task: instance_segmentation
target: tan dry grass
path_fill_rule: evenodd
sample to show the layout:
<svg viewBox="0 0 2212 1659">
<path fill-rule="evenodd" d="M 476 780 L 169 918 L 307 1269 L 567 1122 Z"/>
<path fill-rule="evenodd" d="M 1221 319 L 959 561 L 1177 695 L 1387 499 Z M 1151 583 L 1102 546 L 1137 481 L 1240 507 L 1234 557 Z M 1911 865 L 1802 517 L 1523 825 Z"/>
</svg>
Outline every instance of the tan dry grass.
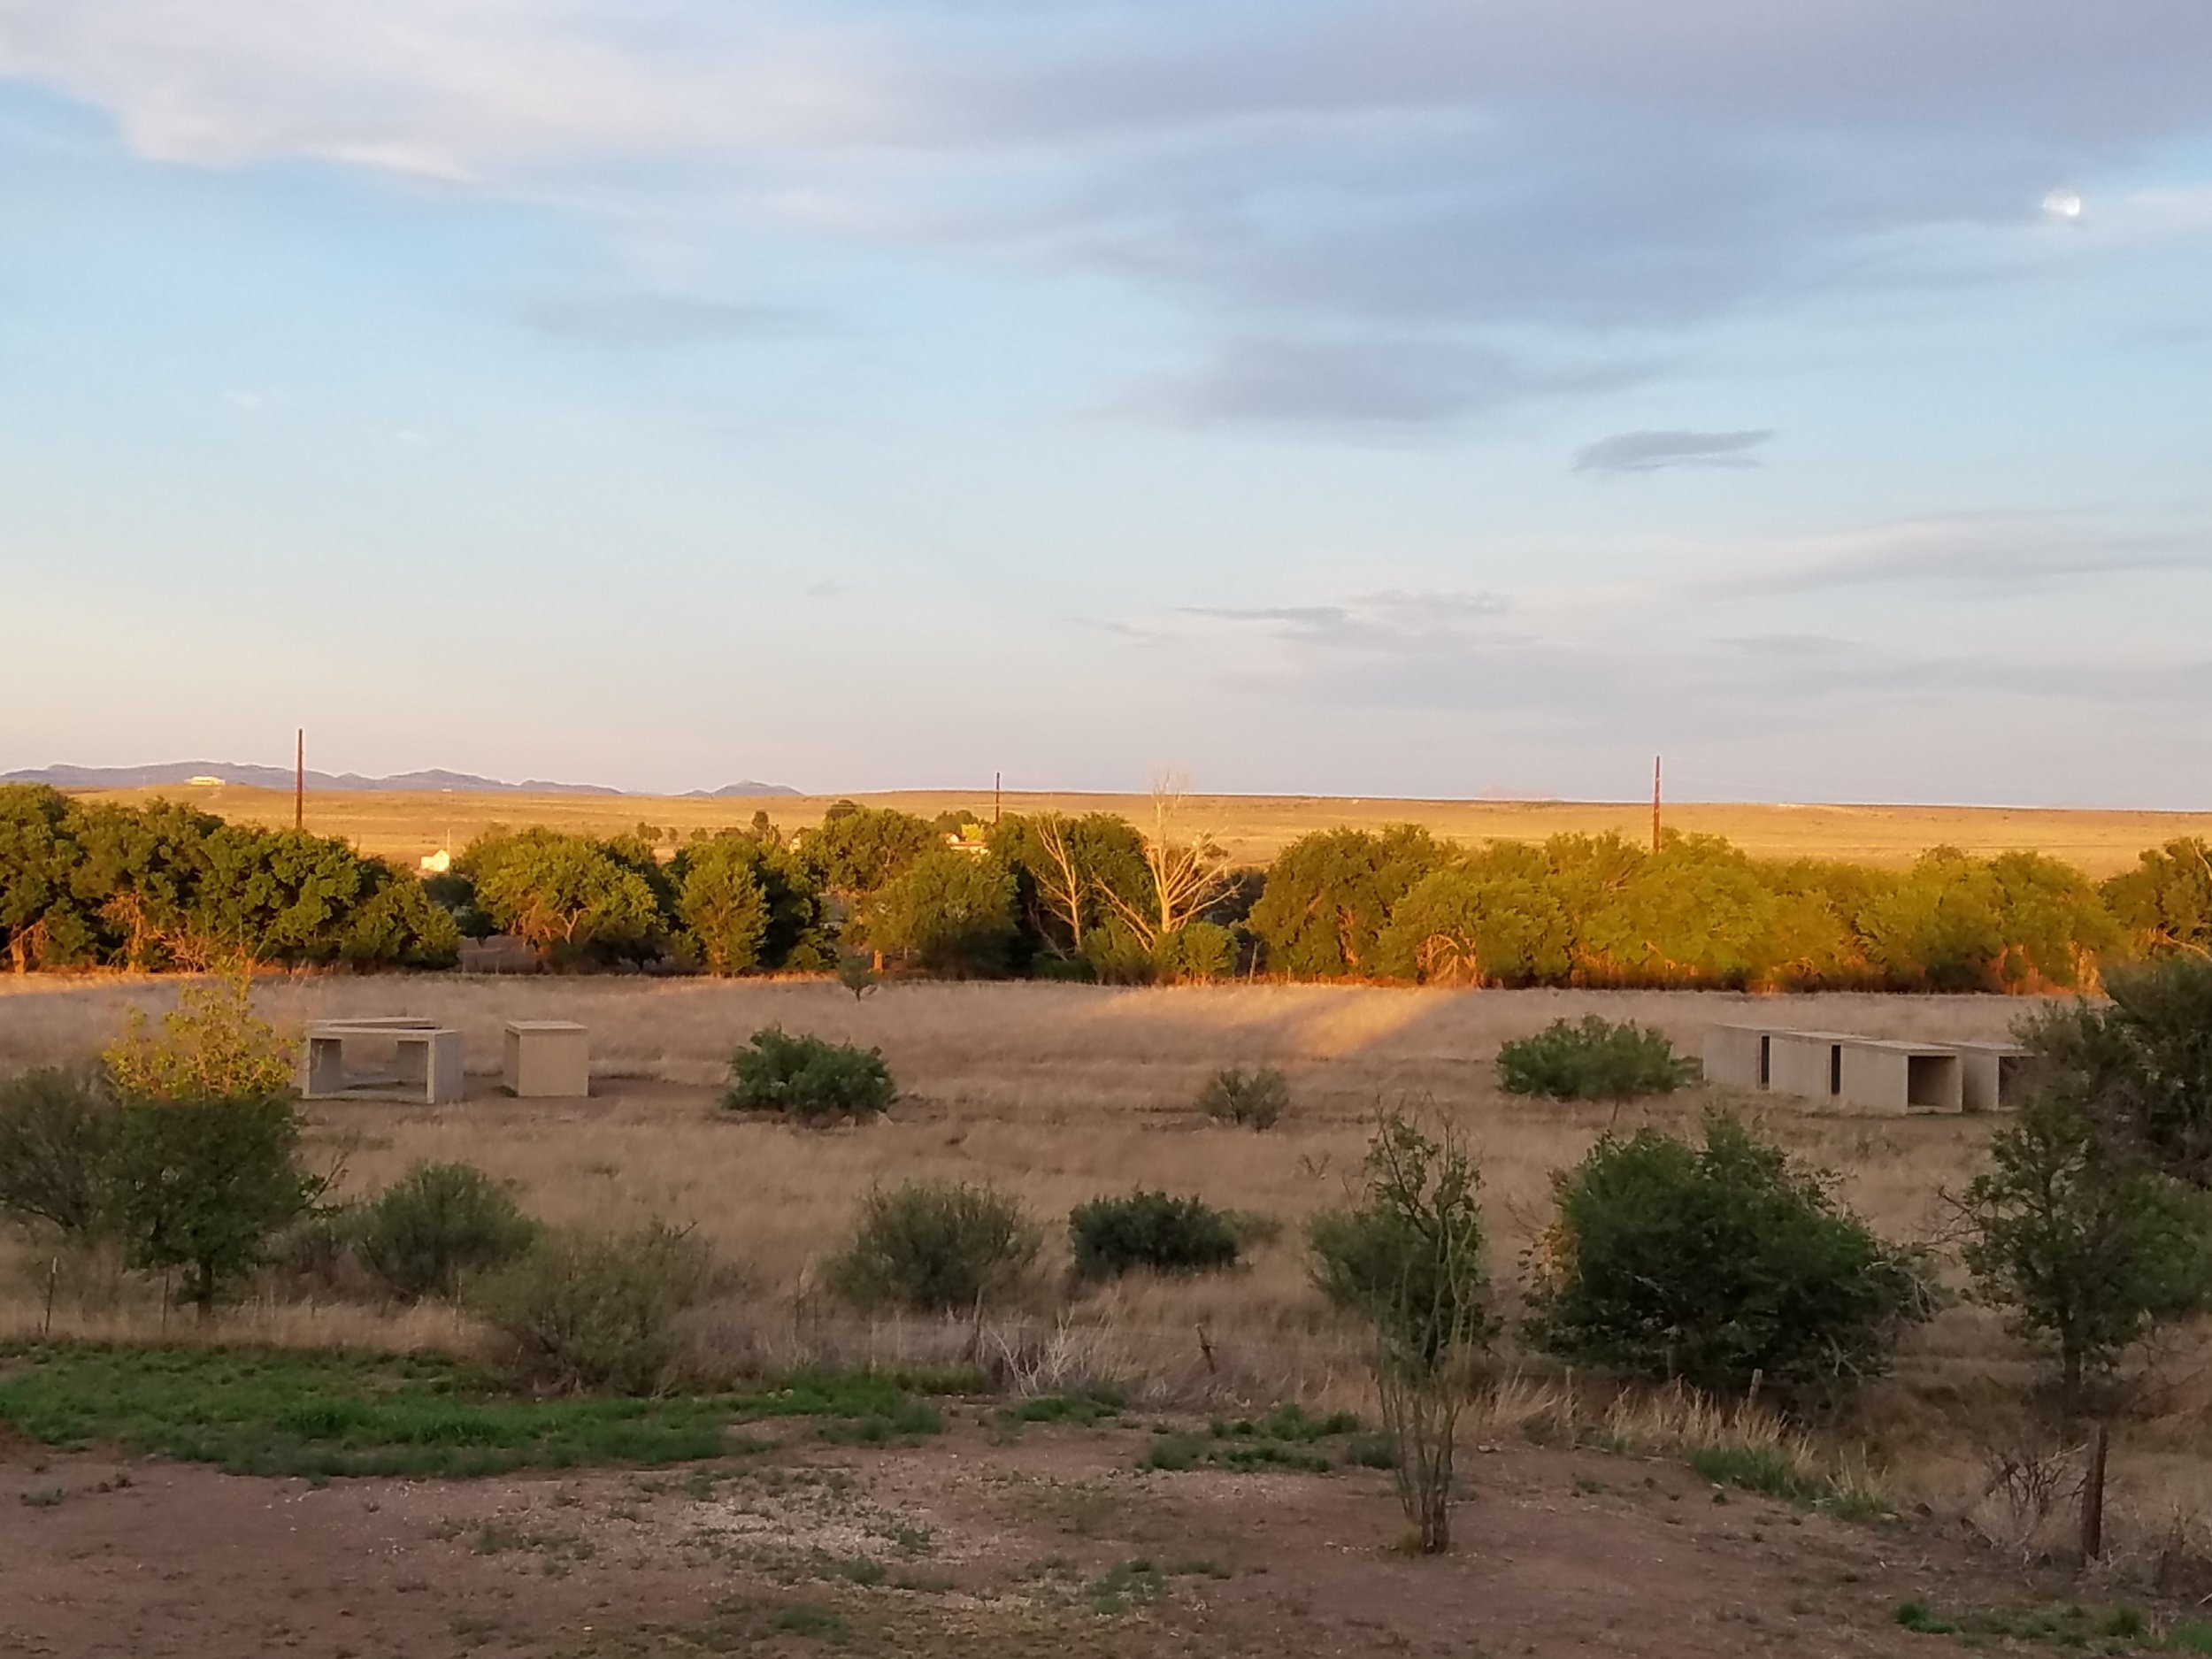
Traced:
<svg viewBox="0 0 2212 1659">
<path fill-rule="evenodd" d="M 1933 845 L 1950 844 L 1980 855 L 2018 849 L 2048 852 L 2100 876 L 2131 865 L 2139 850 L 2181 834 L 2212 835 L 2212 814 L 1954 807 L 1684 803 L 1666 808 L 1666 823 L 1686 832 L 1723 834 L 1759 856 L 1830 857 L 1900 866 Z M 308 801 L 309 827 L 353 841 L 365 852 L 411 861 L 449 841 L 455 850 L 492 825 L 540 825 L 595 834 L 630 831 L 641 822 L 680 832 L 743 826 L 762 810 L 787 832 L 818 825 L 833 795 L 720 798 L 368 792 L 322 794 Z M 1189 820 L 1210 830 L 1242 862 L 1266 863 L 1298 835 L 1317 829 L 1417 822 L 1454 841 L 1538 840 L 1557 833 L 1617 831 L 1640 841 L 1649 833 L 1649 803 L 1475 801 L 1229 795 L 1191 797 Z M 135 803 L 157 797 L 180 799 L 239 821 L 288 827 L 294 813 L 290 793 L 235 787 L 87 791 L 88 797 Z M 1006 795 L 1005 810 L 1115 811 L 1135 818 L 1148 815 L 1149 797 L 1126 795 L 1023 792 Z M 992 793 L 987 789 L 878 793 L 852 798 L 934 817 L 949 810 L 989 816 Z"/>
</svg>

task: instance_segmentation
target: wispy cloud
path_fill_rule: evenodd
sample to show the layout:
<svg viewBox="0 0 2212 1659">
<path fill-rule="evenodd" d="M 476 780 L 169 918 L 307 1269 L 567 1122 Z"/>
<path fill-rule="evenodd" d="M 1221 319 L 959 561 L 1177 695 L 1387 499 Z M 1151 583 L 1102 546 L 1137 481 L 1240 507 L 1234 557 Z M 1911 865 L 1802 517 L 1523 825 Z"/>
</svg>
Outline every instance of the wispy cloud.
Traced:
<svg viewBox="0 0 2212 1659">
<path fill-rule="evenodd" d="M 1939 584 L 1992 590 L 2027 588 L 2069 578 L 2107 576 L 2153 569 L 2212 571 L 2212 526 L 2120 529 L 2072 516 L 2009 513 L 1960 513 L 1921 518 L 1771 546 L 1735 571 L 1688 584 L 1691 595 L 1719 597 L 1800 594 L 1877 584 Z"/>
<path fill-rule="evenodd" d="M 1733 431 L 1640 430 L 1617 434 L 1587 445 L 1577 453 L 1572 467 L 1576 472 L 1644 472 L 1678 467 L 1750 468 L 1762 464 L 1751 452 L 1767 443 L 1775 435 L 1772 428 Z"/>
</svg>

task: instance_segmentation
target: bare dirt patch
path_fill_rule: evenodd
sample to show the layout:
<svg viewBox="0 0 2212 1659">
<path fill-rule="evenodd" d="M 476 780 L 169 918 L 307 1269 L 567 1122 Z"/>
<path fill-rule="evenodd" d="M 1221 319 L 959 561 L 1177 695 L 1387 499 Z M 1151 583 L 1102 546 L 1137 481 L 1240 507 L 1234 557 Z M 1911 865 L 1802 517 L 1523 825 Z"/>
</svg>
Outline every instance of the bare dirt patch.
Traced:
<svg viewBox="0 0 2212 1659">
<path fill-rule="evenodd" d="M 1425 1562 L 1394 1553 L 1400 1521 L 1386 1474 L 1349 1468 L 1331 1475 L 1143 1471 L 1148 1425 L 1009 1427 L 986 1408 L 963 1407 L 947 1434 L 910 1448 L 838 1448 L 795 1432 L 779 1448 L 671 1471 L 609 1471 L 467 1483 L 261 1481 L 176 1464 L 0 1447 L 0 1651 L 58 1659 L 285 1652 L 340 1659 L 468 1652 L 562 1659 L 688 1654 L 1447 1655 L 1841 1655 L 1933 1650 L 1891 1617 L 1901 1599 L 2019 1601 L 1981 1560 L 1947 1543 L 1710 1488 L 1674 1463 L 1505 1446 L 1468 1456 L 1472 1494 L 1456 1513 L 1460 1553 Z"/>
</svg>

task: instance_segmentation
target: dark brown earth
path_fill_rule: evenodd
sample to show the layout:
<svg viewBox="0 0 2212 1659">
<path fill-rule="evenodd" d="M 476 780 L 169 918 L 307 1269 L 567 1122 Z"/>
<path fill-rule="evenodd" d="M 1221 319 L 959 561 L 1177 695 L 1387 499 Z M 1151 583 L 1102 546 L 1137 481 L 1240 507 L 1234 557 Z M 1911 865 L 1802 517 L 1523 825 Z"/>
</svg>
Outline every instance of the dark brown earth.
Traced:
<svg viewBox="0 0 2212 1659">
<path fill-rule="evenodd" d="M 1716 1492 L 1677 1463 L 1511 1446 L 1467 1456 L 1470 1498 L 1455 1511 L 1456 1553 L 1423 1561 L 1394 1551 L 1402 1526 L 1386 1473 L 1141 1472 L 1146 1428 L 1009 1427 L 982 1408 L 961 1408 L 947 1433 L 910 1448 L 854 1448 L 794 1436 L 713 1464 L 460 1482 L 257 1480 L 183 1464 L 0 1444 L 0 1654 L 213 1659 L 280 1653 L 340 1659 L 462 1654 L 602 1658 L 660 1655 L 1833 1655 L 1952 1651 L 1949 1641 L 1901 1630 L 1892 1613 L 1908 1597 L 1943 1605 L 2020 1602 L 2024 1591 L 1963 1547 L 1898 1525 L 1849 1525 L 1775 1502 Z"/>
</svg>

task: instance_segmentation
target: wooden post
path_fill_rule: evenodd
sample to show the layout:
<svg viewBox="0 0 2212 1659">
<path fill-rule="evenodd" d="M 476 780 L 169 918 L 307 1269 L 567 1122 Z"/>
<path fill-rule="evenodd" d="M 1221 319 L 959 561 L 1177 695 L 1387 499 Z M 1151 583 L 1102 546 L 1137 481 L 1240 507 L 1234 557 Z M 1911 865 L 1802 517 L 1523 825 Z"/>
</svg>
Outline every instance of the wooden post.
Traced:
<svg viewBox="0 0 2212 1659">
<path fill-rule="evenodd" d="M 995 827 L 1000 823 L 1002 811 L 1002 772 L 995 772 L 995 801 L 993 822 Z"/>
<path fill-rule="evenodd" d="M 1746 1402 L 1747 1413 L 1756 1411 L 1763 1380 L 1763 1368 L 1755 1368 L 1750 1379 Z"/>
<path fill-rule="evenodd" d="M 303 830 L 304 771 L 303 763 L 303 727 L 296 730 L 296 830 Z"/>
<path fill-rule="evenodd" d="M 1662 827 L 1661 757 L 1655 756 L 1652 806 L 1652 850 L 1655 854 L 1660 850 Z"/>
<path fill-rule="evenodd" d="M 2081 1514 L 2081 1552 L 2084 1563 L 2101 1558 L 2103 1506 L 2108 1450 L 2107 1425 L 2101 1422 L 2093 1427 L 2090 1444 L 2089 1464 L 2085 1477 Z"/>
</svg>

